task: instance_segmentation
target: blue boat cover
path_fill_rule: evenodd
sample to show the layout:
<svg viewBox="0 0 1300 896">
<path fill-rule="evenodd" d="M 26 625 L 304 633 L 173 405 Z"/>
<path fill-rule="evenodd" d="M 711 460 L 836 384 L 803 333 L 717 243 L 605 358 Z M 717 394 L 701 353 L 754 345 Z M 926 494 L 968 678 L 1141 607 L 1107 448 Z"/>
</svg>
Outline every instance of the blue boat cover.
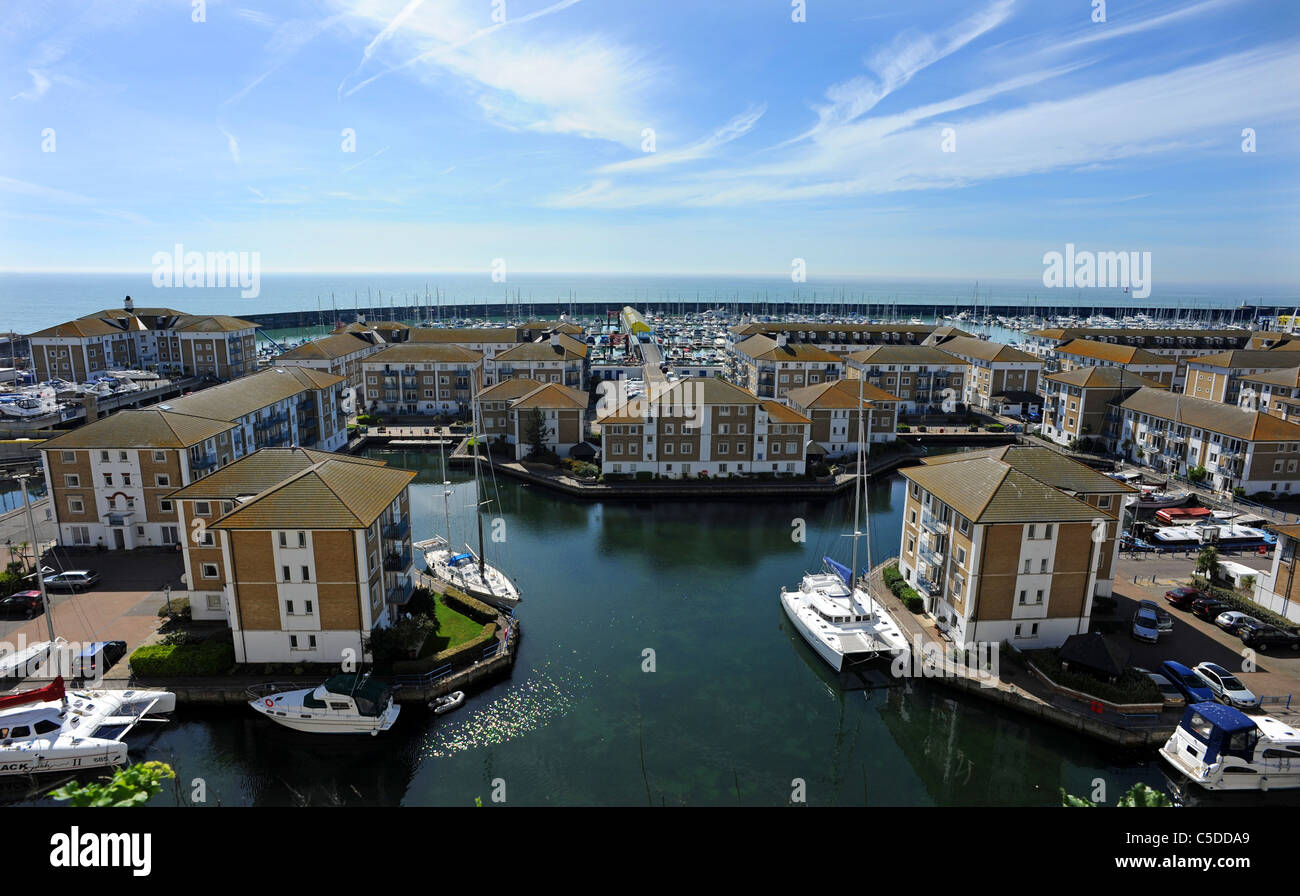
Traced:
<svg viewBox="0 0 1300 896">
<path fill-rule="evenodd" d="M 824 556 L 823 560 L 842 580 L 847 586 L 852 587 L 852 574 L 848 567 L 834 560 L 827 556 Z"/>
<path fill-rule="evenodd" d="M 467 553 L 453 555 L 448 561 L 449 565 L 456 565 L 465 560 L 473 560 L 472 555 Z"/>
<path fill-rule="evenodd" d="M 1197 713 L 1222 731 L 1229 733 L 1252 729 L 1256 726 L 1253 720 L 1247 715 L 1232 707 L 1215 702 L 1204 702 L 1190 705 L 1185 712 L 1186 719 L 1190 719 L 1192 712 Z"/>
</svg>

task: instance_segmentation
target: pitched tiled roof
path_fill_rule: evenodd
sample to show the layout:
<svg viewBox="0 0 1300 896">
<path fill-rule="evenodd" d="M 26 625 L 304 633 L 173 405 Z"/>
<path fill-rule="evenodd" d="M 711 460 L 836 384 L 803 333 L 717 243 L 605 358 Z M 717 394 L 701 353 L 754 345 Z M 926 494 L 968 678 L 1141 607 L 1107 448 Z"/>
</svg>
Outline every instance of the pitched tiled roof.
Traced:
<svg viewBox="0 0 1300 896">
<path fill-rule="evenodd" d="M 933 494 L 941 501 L 977 524 L 997 523 L 1068 522 L 1090 521 L 1099 515 L 1096 508 L 997 459 L 981 455 L 954 462 L 904 468 L 903 475 Z"/>
<path fill-rule="evenodd" d="M 360 464 L 353 458 L 342 455 L 327 455 L 324 459 L 290 475 L 237 505 L 232 511 L 210 524 L 212 529 L 272 529 L 283 528 L 350 529 L 365 528 L 372 524 L 418 474 L 372 463 Z"/>
<path fill-rule="evenodd" d="M 556 383 L 550 383 L 538 387 L 525 395 L 511 405 L 511 409 L 544 408 L 575 409 L 585 410 L 589 403 L 587 393 Z"/>
<path fill-rule="evenodd" d="M 354 353 L 368 351 L 374 348 L 373 344 L 351 333 L 351 332 L 333 334 L 307 342 L 276 357 L 276 362 L 303 360 L 334 360 Z"/>
<path fill-rule="evenodd" d="M 812 409 L 851 409 L 857 406 L 860 393 L 863 400 L 871 404 L 880 404 L 900 401 L 898 397 L 866 382 L 854 379 L 840 379 L 798 388 L 787 392 L 786 399 L 797 406 Z"/>
<path fill-rule="evenodd" d="M 1284 420 L 1261 412 L 1253 411 L 1215 401 L 1143 387 L 1119 404 L 1125 410 L 1141 413 L 1248 441 L 1300 441 L 1300 424 Z"/>
<path fill-rule="evenodd" d="M 1047 375 L 1044 379 L 1083 388 L 1133 388 L 1148 387 L 1164 389 L 1168 387 L 1156 381 L 1116 366 L 1104 367 L 1078 367 L 1070 371 Z"/>
<path fill-rule="evenodd" d="M 1270 350 L 1232 350 L 1188 359 L 1188 364 L 1201 365 L 1219 369 L 1255 368 L 1264 369 L 1274 369 L 1295 366 L 1295 359 L 1289 352 Z"/>
<path fill-rule="evenodd" d="M 588 348 L 586 344 L 565 334 L 556 334 L 557 345 L 552 345 L 549 337 L 537 342 L 520 343 L 497 353 L 494 360 L 511 362 L 524 361 L 579 360 L 587 356 Z"/>
<path fill-rule="evenodd" d="M 480 401 L 496 401 L 509 400 L 522 397 L 542 386 L 542 382 L 529 378 L 516 377 L 504 380 L 494 385 L 485 388 L 478 392 L 476 398 Z"/>
<path fill-rule="evenodd" d="M 42 449 L 108 448 L 187 448 L 234 428 L 232 422 L 162 410 L 153 407 L 142 409 L 124 409 L 42 443 Z"/>
<path fill-rule="evenodd" d="M 478 344 L 489 343 L 512 344 L 518 342 L 518 332 L 513 328 L 477 328 L 469 329 L 447 328 L 412 328 L 409 333 L 408 343 Z"/>
<path fill-rule="evenodd" d="M 922 345 L 878 345 L 858 351 L 846 356 L 846 360 L 858 364 L 870 365 L 895 364 L 969 366 L 968 362 L 958 358 L 940 348 Z"/>
<path fill-rule="evenodd" d="M 942 343 L 942 350 L 954 354 L 989 362 L 1039 362 L 1039 359 L 1032 355 L 1001 343 L 960 335 Z"/>
<path fill-rule="evenodd" d="M 790 407 L 774 400 L 765 400 L 760 404 L 768 412 L 769 418 L 772 422 L 783 423 L 811 424 L 812 420 Z"/>
<path fill-rule="evenodd" d="M 789 342 L 782 347 L 773 339 L 764 335 L 754 335 L 734 346 L 737 353 L 757 360 L 815 362 L 840 362 L 840 357 L 811 343 Z"/>
<path fill-rule="evenodd" d="M 299 366 L 287 366 L 282 368 L 271 368 L 230 382 L 217 385 L 178 399 L 174 399 L 159 407 L 181 413 L 218 420 L 234 421 L 264 407 L 311 389 L 320 389 L 344 382 L 344 378 L 330 373 Z"/>
<path fill-rule="evenodd" d="M 1000 461 L 1046 484 L 1070 493 L 1105 494 L 1120 494 L 1137 492 L 1133 487 L 1103 474 L 1058 452 L 1046 447 L 1030 445 L 1009 445 L 963 453 L 936 456 L 922 461 L 926 466 L 957 463 L 970 459 L 984 457 Z"/>
<path fill-rule="evenodd" d="M 748 390 L 716 377 L 694 377 L 682 379 L 675 383 L 653 388 L 648 398 L 636 399 L 634 404 L 644 408 L 651 404 L 661 407 L 689 407 L 701 405 L 755 405 L 761 402 L 756 395 Z M 628 404 L 624 404 L 596 418 L 599 423 L 638 423 L 644 421 L 641 415 L 628 412 Z"/>
<path fill-rule="evenodd" d="M 1058 353 L 1115 363 L 1142 365 L 1152 365 L 1156 364 L 1174 366 L 1176 362 L 1168 358 L 1163 358 L 1136 346 L 1115 344 L 1086 339 L 1074 339 L 1056 348 Z"/>
<path fill-rule="evenodd" d="M 336 459 L 369 466 L 387 466 L 384 461 L 295 447 L 291 448 L 264 448 L 233 462 L 186 486 L 169 493 L 168 498 L 183 500 L 233 499 L 257 494 L 320 462 Z"/>
<path fill-rule="evenodd" d="M 443 363 L 477 364 L 483 357 L 482 353 L 456 344 L 437 344 L 406 342 L 389 346 L 364 359 L 364 365 L 395 364 Z"/>
<path fill-rule="evenodd" d="M 1295 367 L 1283 368 L 1254 374 L 1244 375 L 1241 378 L 1243 382 L 1255 383 L 1293 388 L 1300 388 L 1300 366 Z"/>
</svg>

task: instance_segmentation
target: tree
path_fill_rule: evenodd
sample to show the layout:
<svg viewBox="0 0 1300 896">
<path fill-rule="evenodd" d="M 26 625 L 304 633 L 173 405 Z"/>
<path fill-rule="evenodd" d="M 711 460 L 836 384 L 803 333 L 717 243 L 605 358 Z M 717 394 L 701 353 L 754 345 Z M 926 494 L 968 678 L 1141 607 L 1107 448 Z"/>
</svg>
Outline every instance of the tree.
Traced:
<svg viewBox="0 0 1300 896">
<path fill-rule="evenodd" d="M 530 446 L 530 456 L 535 456 L 547 452 L 544 442 L 545 438 L 546 424 L 544 416 L 540 408 L 533 407 L 525 423 L 524 435 Z"/>
<path fill-rule="evenodd" d="M 151 761 L 116 769 L 111 777 L 99 782 L 81 783 L 71 782 L 51 792 L 50 796 L 57 800 L 66 801 L 77 807 L 123 807 L 140 806 L 161 791 L 165 780 L 175 778 L 175 772 L 167 763 Z"/>
<path fill-rule="evenodd" d="M 1196 571 L 1208 577 L 1212 577 L 1212 573 L 1217 569 L 1219 558 L 1218 552 L 1216 548 L 1212 546 L 1207 546 L 1199 551 L 1196 563 Z"/>
<path fill-rule="evenodd" d="M 1119 799 L 1116 807 L 1172 807 L 1173 803 L 1166 794 L 1158 790 L 1153 789 L 1142 783 L 1137 783 Z M 1061 787 L 1060 792 L 1062 807 L 1096 807 L 1100 805 L 1083 798 L 1069 794 Z"/>
<path fill-rule="evenodd" d="M 1189 468 L 1187 473 L 1188 479 L 1194 483 L 1200 483 L 1208 476 L 1208 471 L 1204 466 L 1198 465 Z"/>
</svg>

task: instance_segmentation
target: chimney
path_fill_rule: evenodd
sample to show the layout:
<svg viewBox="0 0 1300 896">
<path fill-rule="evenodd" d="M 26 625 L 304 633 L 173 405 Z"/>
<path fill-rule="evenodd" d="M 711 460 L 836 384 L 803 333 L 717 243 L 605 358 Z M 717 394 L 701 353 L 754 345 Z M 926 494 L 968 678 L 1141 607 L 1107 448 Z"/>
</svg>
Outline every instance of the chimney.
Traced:
<svg viewBox="0 0 1300 896">
<path fill-rule="evenodd" d="M 129 313 L 133 312 L 134 306 L 133 301 L 129 295 L 125 299 L 124 306 L 124 310 Z"/>
<path fill-rule="evenodd" d="M 550 336 L 550 344 L 552 348 L 559 350 L 561 346 L 559 337 L 558 333 L 553 332 Z"/>
<path fill-rule="evenodd" d="M 777 334 L 776 339 L 776 343 L 777 347 L 785 347 L 788 341 L 788 337 L 786 333 L 782 332 Z"/>
</svg>

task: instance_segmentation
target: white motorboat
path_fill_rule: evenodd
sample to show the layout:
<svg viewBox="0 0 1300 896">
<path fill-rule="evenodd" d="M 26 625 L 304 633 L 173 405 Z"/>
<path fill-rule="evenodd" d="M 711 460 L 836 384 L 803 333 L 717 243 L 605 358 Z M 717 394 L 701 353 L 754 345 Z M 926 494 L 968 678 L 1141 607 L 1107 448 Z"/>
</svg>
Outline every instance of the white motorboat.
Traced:
<svg viewBox="0 0 1300 896">
<path fill-rule="evenodd" d="M 285 685 L 267 684 L 248 689 L 250 707 L 278 724 L 298 731 L 333 734 L 366 733 L 375 735 L 392 727 L 401 709 L 394 700 L 391 686 L 366 674 L 342 673 L 313 688 L 293 688 Z"/>
<path fill-rule="evenodd" d="M 858 452 L 858 476 L 855 485 L 855 501 L 852 558 L 850 566 L 846 567 L 828 557 L 822 558 L 826 572 L 805 574 L 798 590 L 781 589 L 781 604 L 791 623 L 809 645 L 837 672 L 842 671 L 846 662 L 853 664 L 873 659 L 891 660 L 911 651 L 901 628 L 884 606 L 873 598 L 866 583 L 859 580 L 857 571 L 858 541 L 865 527 L 867 538 L 867 569 L 871 559 L 869 512 L 866 527 L 860 526 L 861 512 L 867 503 L 862 494 L 865 482 L 863 416 L 859 413 Z M 861 393 L 863 380 L 859 380 L 860 406 L 864 404 Z"/>
<path fill-rule="evenodd" d="M 1169 492 L 1155 487 L 1147 486 L 1141 488 L 1141 494 L 1134 506 L 1143 509 L 1161 508 L 1181 506 L 1189 501 L 1191 496 L 1189 492 Z"/>
<path fill-rule="evenodd" d="M 1300 732 L 1270 716 L 1251 716 L 1229 706 L 1211 702 L 1196 703 L 1186 709 L 1179 726 L 1159 752 L 1162 761 L 1180 777 L 1195 786 L 1210 791 L 1265 791 L 1300 787 Z"/>
<path fill-rule="evenodd" d="M 45 687 L 0 698 L 0 775 L 28 775 L 121 765 L 127 761 L 128 746 L 122 739 L 142 721 L 162 721 L 153 714 L 168 714 L 175 709 L 176 695 L 165 691 L 96 689 L 66 691 L 61 676 Z"/>
</svg>

